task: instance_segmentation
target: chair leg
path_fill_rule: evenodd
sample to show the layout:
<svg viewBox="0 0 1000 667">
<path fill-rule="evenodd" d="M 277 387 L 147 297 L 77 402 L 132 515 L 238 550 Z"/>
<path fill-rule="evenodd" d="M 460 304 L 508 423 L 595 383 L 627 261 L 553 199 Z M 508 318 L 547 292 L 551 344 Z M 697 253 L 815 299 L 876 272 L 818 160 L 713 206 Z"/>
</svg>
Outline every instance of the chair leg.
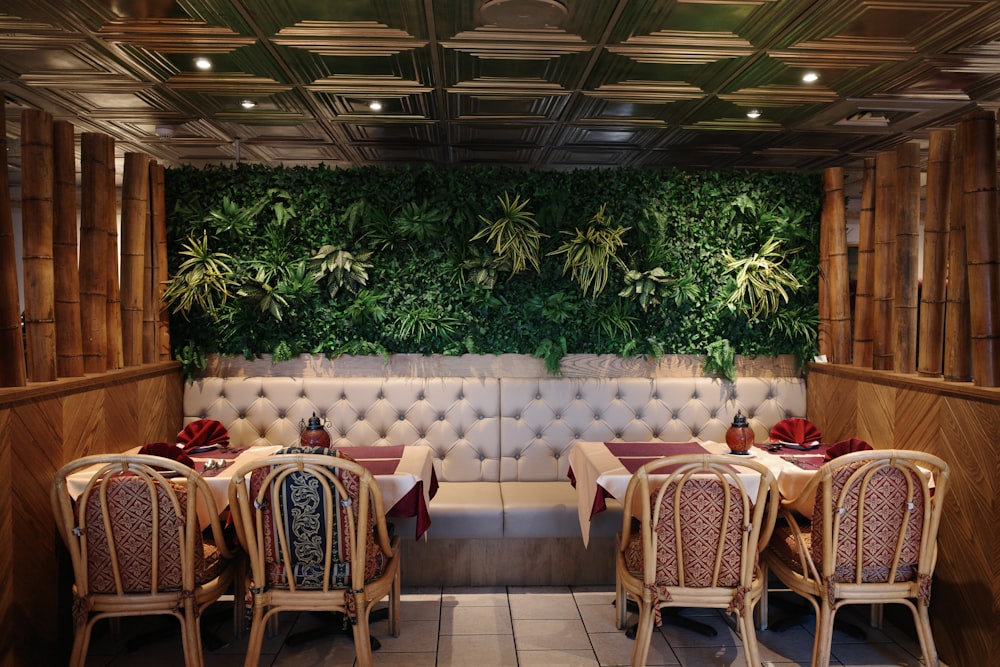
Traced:
<svg viewBox="0 0 1000 667">
<path fill-rule="evenodd" d="M 745 660 L 747 665 L 752 665 L 758 667 L 761 663 L 759 647 L 754 626 L 753 618 L 754 608 L 749 602 L 746 602 L 742 610 L 737 610 L 738 617 L 737 621 L 737 625 L 745 654 Z"/>
<path fill-rule="evenodd" d="M 627 596 L 623 585 L 619 576 L 616 575 L 615 605 L 616 609 L 616 626 L 618 630 L 625 630 L 627 619 Z"/>
<path fill-rule="evenodd" d="M 769 576 L 768 569 L 766 562 L 762 562 L 760 566 L 760 574 L 763 584 L 761 595 L 756 610 L 756 627 L 762 630 L 766 630 L 768 626 L 768 620 L 769 606 L 768 608 L 769 594 L 768 580 Z"/>
<path fill-rule="evenodd" d="M 391 588 L 389 604 L 389 626 L 390 634 L 394 637 L 398 637 L 400 633 L 400 625 L 401 621 L 400 617 L 401 599 L 401 580 L 400 573 L 397 569 Z"/>
<path fill-rule="evenodd" d="M 832 638 L 836 608 L 825 601 L 821 601 L 816 618 L 816 632 L 814 644 L 813 662 L 812 667 L 829 667 L 832 647 Z"/>
<path fill-rule="evenodd" d="M 88 620 L 75 626 L 73 644 L 69 663 L 70 667 L 84 667 L 89 646 L 90 637 L 94 621 Z M 109 620 L 119 620 L 117 618 Z"/>
<path fill-rule="evenodd" d="M 372 667 L 373 660 L 369 624 L 368 612 L 359 596 L 357 603 L 358 612 L 353 629 L 353 634 L 358 667 Z"/>
<path fill-rule="evenodd" d="M 883 603 L 874 603 L 870 605 L 870 624 L 872 628 L 881 629 L 883 626 Z"/>
<path fill-rule="evenodd" d="M 264 622 L 263 613 L 263 607 L 259 605 L 255 599 L 254 604 L 250 630 L 244 667 L 258 667 L 262 645 L 266 628 L 271 619 L 276 619 L 277 614 L 273 614 L 269 620 Z"/>
<path fill-rule="evenodd" d="M 652 601 L 648 599 L 648 595 L 640 602 L 639 617 L 630 665 L 633 667 L 645 667 L 648 659 L 648 655 L 654 624 L 652 605 Z"/>
<path fill-rule="evenodd" d="M 200 616 L 197 612 L 192 600 L 187 600 L 183 614 L 179 619 L 181 626 L 183 647 L 185 658 L 185 667 L 204 667 L 200 627 Z"/>
<path fill-rule="evenodd" d="M 928 607 L 917 601 L 916 606 L 911 606 L 911 611 L 913 612 L 915 625 L 923 657 L 923 665 L 926 667 L 940 667 L 939 659 L 937 654 L 930 623 Z"/>
</svg>

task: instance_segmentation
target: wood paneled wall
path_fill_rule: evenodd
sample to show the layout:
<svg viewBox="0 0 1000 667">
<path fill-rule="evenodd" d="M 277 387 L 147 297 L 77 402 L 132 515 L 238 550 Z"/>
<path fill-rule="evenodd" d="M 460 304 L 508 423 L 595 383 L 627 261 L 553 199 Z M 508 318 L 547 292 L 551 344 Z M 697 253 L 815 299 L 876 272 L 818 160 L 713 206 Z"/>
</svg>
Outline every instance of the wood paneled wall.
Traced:
<svg viewBox="0 0 1000 667">
<path fill-rule="evenodd" d="M 949 665 L 985 665 L 984 656 L 1000 656 L 1000 636 L 995 632 L 1000 625 L 1000 576 L 996 568 L 1000 522 L 996 514 L 1000 504 L 1000 465 L 996 450 L 1000 424 L 1000 390 L 909 375 L 881 372 L 850 366 L 812 364 L 807 381 L 808 418 L 818 426 L 828 442 L 859 436 L 877 449 L 910 449 L 933 453 L 951 465 L 952 480 L 939 535 L 939 556 L 934 578 L 930 611 L 934 636 L 941 659 Z"/>
<path fill-rule="evenodd" d="M 50 483 L 57 468 L 74 458 L 95 453 L 119 452 L 143 443 L 175 439 L 182 420 L 182 379 L 178 363 L 165 362 L 95 375 L 0 390 L 0 545 L 0 633 L 0 667 L 65 664 L 73 633 L 69 621 L 71 577 L 60 577 L 62 545 L 55 531 L 49 495 Z"/>
</svg>

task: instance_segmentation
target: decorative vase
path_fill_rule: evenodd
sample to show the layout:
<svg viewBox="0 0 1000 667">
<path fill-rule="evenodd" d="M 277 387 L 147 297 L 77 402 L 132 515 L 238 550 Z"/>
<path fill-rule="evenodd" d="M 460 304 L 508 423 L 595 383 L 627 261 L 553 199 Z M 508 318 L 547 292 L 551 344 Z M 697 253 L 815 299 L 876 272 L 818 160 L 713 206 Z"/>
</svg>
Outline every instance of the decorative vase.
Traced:
<svg viewBox="0 0 1000 667">
<path fill-rule="evenodd" d="M 314 412 L 307 424 L 300 431 L 300 445 L 303 447 L 320 447 L 329 448 L 331 442 L 331 438 L 324 425 Z"/>
<path fill-rule="evenodd" d="M 755 435 L 746 418 L 739 410 L 726 434 L 726 442 L 732 454 L 747 455 L 751 447 L 755 442 Z"/>
</svg>

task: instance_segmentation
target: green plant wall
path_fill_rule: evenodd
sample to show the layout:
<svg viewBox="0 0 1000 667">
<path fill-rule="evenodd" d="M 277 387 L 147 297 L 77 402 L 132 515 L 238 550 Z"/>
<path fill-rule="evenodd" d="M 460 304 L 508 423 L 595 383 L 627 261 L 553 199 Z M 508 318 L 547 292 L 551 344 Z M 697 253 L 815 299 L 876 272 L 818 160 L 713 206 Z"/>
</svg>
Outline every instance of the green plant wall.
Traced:
<svg viewBox="0 0 1000 667">
<path fill-rule="evenodd" d="M 821 185 L 817 175 L 783 172 L 600 170 L 553 172 L 480 167 L 458 170 L 423 168 L 272 168 L 245 166 L 169 169 L 166 178 L 174 354 L 193 371 L 209 352 L 253 357 L 267 352 L 282 360 L 303 353 L 343 354 L 436 353 L 523 353 L 542 357 L 553 371 L 566 353 L 608 353 L 620 355 L 707 354 L 710 366 L 729 375 L 731 354 L 811 356 L 816 347 L 818 236 Z M 524 231 L 524 213 L 533 232 L 537 267 L 523 256 L 532 246 L 498 241 Z M 772 291 L 776 271 L 782 271 L 785 288 Z M 504 209 L 503 202 L 522 205 L 519 213 Z M 746 298 L 761 289 L 760 302 Z"/>
</svg>

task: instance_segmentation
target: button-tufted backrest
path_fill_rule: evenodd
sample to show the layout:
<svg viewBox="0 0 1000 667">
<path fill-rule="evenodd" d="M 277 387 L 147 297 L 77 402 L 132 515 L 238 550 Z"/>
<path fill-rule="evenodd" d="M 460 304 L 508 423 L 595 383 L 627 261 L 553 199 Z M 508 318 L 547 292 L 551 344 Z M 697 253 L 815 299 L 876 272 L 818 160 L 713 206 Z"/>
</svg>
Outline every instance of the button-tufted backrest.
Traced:
<svg viewBox="0 0 1000 667">
<path fill-rule="evenodd" d="M 229 430 L 231 445 L 290 445 L 298 442 L 301 423 L 314 413 L 326 422 L 333 448 L 361 445 L 426 444 L 434 450 L 436 474 L 443 481 L 499 481 L 499 381 L 494 378 L 354 378 L 317 378 L 235 377 L 231 378 L 205 378 L 185 387 L 184 396 L 185 424 L 200 418 L 217 419 Z"/>
<path fill-rule="evenodd" d="M 211 377 L 184 387 L 185 424 L 203 418 L 219 420 L 228 429 L 232 445 L 290 445 L 298 442 L 300 426 L 314 413 L 327 423 L 334 449 L 359 445 L 427 444 L 435 451 L 435 470 L 440 481 L 566 481 L 569 450 L 575 441 L 661 441 L 722 440 L 738 409 L 744 412 L 759 441 L 767 440 L 769 428 L 785 417 L 806 416 L 806 383 L 800 378 L 740 378 L 734 383 L 709 378 L 667 377 L 572 378 L 346 377 Z"/>
<path fill-rule="evenodd" d="M 806 393 L 804 380 L 796 378 L 738 378 L 735 383 L 709 378 L 506 378 L 501 381 L 501 462 L 500 481 L 541 481 L 566 479 L 569 451 L 575 441 L 682 442 L 697 440 L 724 441 L 725 433 L 738 409 L 746 415 L 759 441 L 766 441 L 770 427 L 785 417 L 806 415 Z"/>
</svg>

